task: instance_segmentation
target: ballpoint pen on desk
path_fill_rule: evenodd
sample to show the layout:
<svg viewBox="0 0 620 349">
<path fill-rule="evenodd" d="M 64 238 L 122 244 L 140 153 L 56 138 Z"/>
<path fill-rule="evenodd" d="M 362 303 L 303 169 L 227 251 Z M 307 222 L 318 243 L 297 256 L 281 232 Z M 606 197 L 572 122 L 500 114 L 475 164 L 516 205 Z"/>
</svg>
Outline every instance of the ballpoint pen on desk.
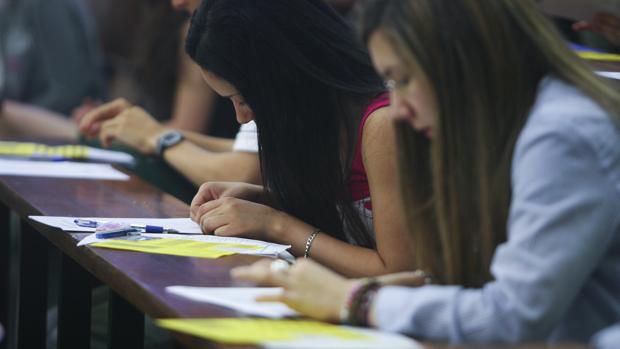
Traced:
<svg viewBox="0 0 620 349">
<path fill-rule="evenodd" d="M 105 231 L 97 232 L 95 235 L 97 239 L 108 239 L 136 235 L 140 235 L 140 231 L 138 229 L 134 228 L 119 228 L 121 229 L 116 229 Z"/>
<path fill-rule="evenodd" d="M 134 228 L 143 229 L 145 233 L 160 234 L 178 234 L 179 232 L 178 230 L 174 229 L 166 228 L 159 226 L 149 225 L 131 224 L 131 227 Z"/>
<path fill-rule="evenodd" d="M 174 229 L 166 228 L 159 226 L 151 225 L 131 224 L 130 228 L 141 229 L 146 233 L 157 234 L 176 234 L 180 232 Z M 97 228 L 104 224 L 108 222 L 82 219 L 74 219 L 75 224 L 81 227 L 93 228 Z"/>
<path fill-rule="evenodd" d="M 77 226 L 89 228 L 96 228 L 100 225 L 105 223 L 107 222 L 98 222 L 93 220 L 81 219 L 74 219 L 74 222 Z"/>
</svg>

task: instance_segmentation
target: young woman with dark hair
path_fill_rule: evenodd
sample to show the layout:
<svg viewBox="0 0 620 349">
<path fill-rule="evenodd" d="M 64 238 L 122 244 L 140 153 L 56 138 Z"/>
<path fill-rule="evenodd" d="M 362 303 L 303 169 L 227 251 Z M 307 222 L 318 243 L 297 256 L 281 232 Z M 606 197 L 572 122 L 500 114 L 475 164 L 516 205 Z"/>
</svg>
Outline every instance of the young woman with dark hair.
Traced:
<svg viewBox="0 0 620 349">
<path fill-rule="evenodd" d="M 240 124 L 255 120 L 258 130 L 261 168 L 264 187 L 235 183 L 209 183 L 203 186 L 192 203 L 192 218 L 200 223 L 205 233 L 229 236 L 243 236 L 291 244 L 294 255 L 308 256 L 346 275 L 376 275 L 412 267 L 401 209 L 393 199 L 398 195 L 392 124 L 384 107 L 389 103 L 381 80 L 373 69 L 367 53 L 356 40 L 353 32 L 336 12 L 322 0 L 205 0 L 194 14 L 186 43 L 187 53 L 203 68 L 205 81 L 219 94 L 232 100 Z"/>
<path fill-rule="evenodd" d="M 363 34 L 378 72 L 389 82 L 394 117 L 400 118 L 397 135 L 403 204 L 407 210 L 416 266 L 424 271 L 384 277 L 377 280 L 347 280 L 311 262 L 301 261 L 287 269 L 264 262 L 232 272 L 236 277 L 283 286 L 286 291 L 270 300 L 281 300 L 309 316 L 396 331 L 429 340 L 456 343 L 576 342 L 586 342 L 595 332 L 620 321 L 620 116 L 620 97 L 610 82 L 599 77 L 569 49 L 531 0 L 369 0 L 363 20 Z M 405 283 L 417 288 L 386 286 Z"/>
</svg>

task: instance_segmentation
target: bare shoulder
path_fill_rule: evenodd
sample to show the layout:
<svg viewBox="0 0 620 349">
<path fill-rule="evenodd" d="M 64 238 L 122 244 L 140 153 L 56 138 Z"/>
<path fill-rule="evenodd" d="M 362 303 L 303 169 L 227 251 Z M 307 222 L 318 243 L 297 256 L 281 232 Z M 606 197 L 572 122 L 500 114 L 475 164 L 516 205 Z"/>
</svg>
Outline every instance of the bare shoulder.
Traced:
<svg viewBox="0 0 620 349">
<path fill-rule="evenodd" d="M 365 124 L 362 137 L 362 152 L 365 158 L 368 156 L 372 156 L 376 151 L 383 152 L 389 150 L 393 150 L 395 136 L 393 119 L 390 114 L 390 107 L 383 107 L 375 111 L 370 115 Z"/>
</svg>

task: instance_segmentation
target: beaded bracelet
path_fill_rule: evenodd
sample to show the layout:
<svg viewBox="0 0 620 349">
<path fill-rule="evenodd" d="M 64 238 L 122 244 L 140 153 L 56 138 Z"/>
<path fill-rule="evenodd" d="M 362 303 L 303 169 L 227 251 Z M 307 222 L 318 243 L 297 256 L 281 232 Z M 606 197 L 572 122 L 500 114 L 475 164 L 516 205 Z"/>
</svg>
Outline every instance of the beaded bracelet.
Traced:
<svg viewBox="0 0 620 349">
<path fill-rule="evenodd" d="M 310 234 L 306 241 L 304 252 L 304 257 L 305 259 L 309 258 L 310 254 L 310 250 L 315 239 L 317 235 L 321 232 L 320 229 L 316 229 Z"/>
<path fill-rule="evenodd" d="M 357 307 L 354 312 L 350 314 L 350 323 L 359 326 L 367 326 L 369 323 L 369 315 L 370 311 L 373 301 L 379 290 L 381 286 L 379 283 L 375 283 L 364 292 L 364 293 L 360 295 L 360 299 Z"/>
<path fill-rule="evenodd" d="M 366 278 L 355 284 L 352 288 L 346 302 L 340 312 L 340 318 L 341 322 L 353 325 L 363 325 L 367 324 L 367 319 L 371 301 L 381 285 L 375 278 Z"/>
<path fill-rule="evenodd" d="M 340 310 L 340 314 L 339 315 L 341 323 L 348 323 L 353 302 L 356 298 L 361 288 L 365 286 L 368 282 L 368 279 L 364 279 L 355 283 L 354 283 L 348 294 L 346 301 Z"/>
</svg>

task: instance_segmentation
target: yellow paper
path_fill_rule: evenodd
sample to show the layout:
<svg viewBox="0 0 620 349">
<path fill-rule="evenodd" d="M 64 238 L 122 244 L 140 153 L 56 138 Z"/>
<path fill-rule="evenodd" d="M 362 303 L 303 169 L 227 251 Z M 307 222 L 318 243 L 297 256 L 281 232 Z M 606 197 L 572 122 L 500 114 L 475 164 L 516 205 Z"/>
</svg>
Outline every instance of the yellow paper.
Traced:
<svg viewBox="0 0 620 349">
<path fill-rule="evenodd" d="M 620 55 L 618 54 L 601 53 L 597 52 L 589 51 L 584 51 L 582 52 L 578 52 L 577 54 L 582 58 L 588 60 L 606 61 L 613 62 L 620 62 Z"/>
<path fill-rule="evenodd" d="M 156 320 L 156 324 L 162 328 L 191 335 L 226 344 L 259 344 L 265 342 L 296 340 L 303 337 L 314 336 L 332 337 L 339 340 L 363 340 L 369 337 L 341 326 L 316 321 L 263 319 L 255 318 L 217 318 L 213 319 L 164 319 Z"/>
<path fill-rule="evenodd" d="M 190 257 L 215 259 L 225 256 L 237 254 L 236 250 L 259 250 L 261 246 L 237 244 L 208 243 L 198 241 L 174 239 L 163 238 L 159 239 L 137 241 L 127 240 L 111 240 L 92 244 L 91 246 L 106 248 L 157 254 L 161 254 Z"/>
<path fill-rule="evenodd" d="M 55 156 L 74 159 L 86 159 L 88 156 L 88 147 L 80 145 L 47 146 L 47 145 L 35 143 L 17 142 L 0 142 L 0 155 L 9 156 L 31 157 L 44 156 L 54 157 Z"/>
</svg>

